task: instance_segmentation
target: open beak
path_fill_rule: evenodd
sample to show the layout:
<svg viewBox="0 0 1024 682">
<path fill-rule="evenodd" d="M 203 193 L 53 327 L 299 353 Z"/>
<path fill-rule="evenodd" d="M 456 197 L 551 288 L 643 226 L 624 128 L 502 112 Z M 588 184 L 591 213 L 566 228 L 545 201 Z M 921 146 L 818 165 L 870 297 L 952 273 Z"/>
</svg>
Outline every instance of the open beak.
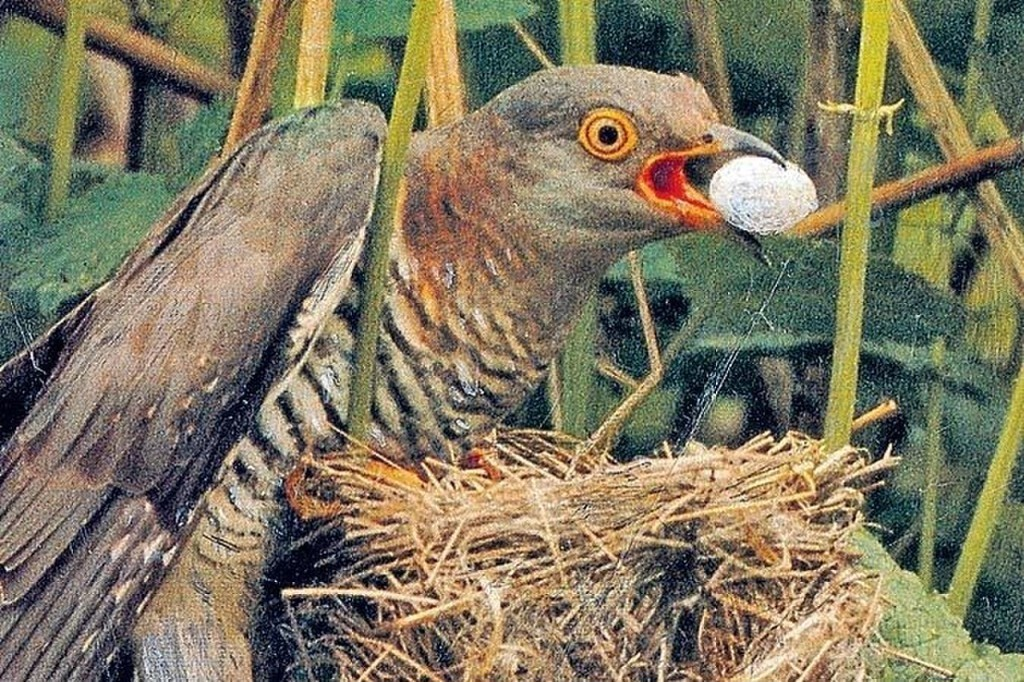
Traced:
<svg viewBox="0 0 1024 682">
<path fill-rule="evenodd" d="M 655 207 L 676 217 L 683 231 L 720 230 L 727 226 L 727 222 L 707 197 L 692 184 L 687 172 L 687 165 L 694 160 L 726 153 L 753 155 L 768 158 L 785 167 L 784 158 L 772 147 L 755 136 L 725 125 L 715 124 L 710 126 L 697 145 L 685 149 L 659 153 L 647 159 L 637 177 L 635 188 L 638 194 Z"/>
</svg>

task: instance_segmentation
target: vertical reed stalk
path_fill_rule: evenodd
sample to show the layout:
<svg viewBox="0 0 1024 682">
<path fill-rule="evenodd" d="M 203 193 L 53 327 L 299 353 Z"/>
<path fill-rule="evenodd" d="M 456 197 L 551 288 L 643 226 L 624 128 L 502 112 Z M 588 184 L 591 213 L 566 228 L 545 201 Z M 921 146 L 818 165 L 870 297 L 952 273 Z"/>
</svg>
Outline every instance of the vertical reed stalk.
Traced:
<svg viewBox="0 0 1024 682">
<path fill-rule="evenodd" d="M 926 118 L 945 157 L 950 160 L 976 152 L 965 120 L 945 86 L 937 66 L 929 53 L 903 0 L 892 0 L 892 40 L 904 75 L 922 114 Z M 973 194 L 978 208 L 979 225 L 995 256 L 1005 268 L 1004 276 L 1019 301 L 1024 299 L 1024 237 L 995 184 L 989 180 L 978 184 Z"/>
<path fill-rule="evenodd" d="M 597 325 L 596 300 L 592 299 L 586 306 L 580 321 L 569 337 L 559 365 L 562 369 L 561 384 L 561 402 L 562 426 L 567 433 L 583 437 L 588 434 L 593 424 L 593 397 L 595 390 L 595 340 Z M 596 18 L 593 0 L 559 0 L 559 15 L 562 62 L 566 64 L 588 64 L 596 61 Z"/>
<path fill-rule="evenodd" d="M 594 0 L 559 0 L 559 21 L 561 37 L 561 49 L 562 63 L 571 65 L 588 64 L 596 61 L 596 18 Z"/>
<path fill-rule="evenodd" d="M 273 81 L 286 23 L 292 0 L 262 0 L 257 16 L 248 59 L 239 87 L 231 122 L 221 154 L 225 157 L 250 133 L 261 125 L 263 117 L 270 105 Z"/>
<path fill-rule="evenodd" d="M 696 77 L 707 89 L 710 97 L 718 110 L 722 122 L 731 125 L 734 121 L 732 94 L 716 8 L 719 0 L 684 0 L 683 7 L 696 54 Z"/>
<path fill-rule="evenodd" d="M 71 164 L 74 146 L 79 97 L 86 53 L 85 46 L 85 33 L 90 3 L 85 0 L 68 0 L 63 44 L 57 112 L 51 150 L 51 175 L 46 207 L 46 218 L 51 221 L 60 217 L 64 212 L 69 195 Z"/>
<path fill-rule="evenodd" d="M 410 19 L 410 28 L 384 148 L 381 180 L 368 239 L 368 272 L 365 296 L 360 305 L 355 351 L 355 363 L 347 421 L 351 435 L 357 440 L 365 440 L 370 420 L 377 345 L 388 272 L 389 248 L 395 222 L 398 217 L 398 205 L 406 152 L 411 138 L 413 125 L 424 85 L 438 0 L 415 0 Z"/>
<path fill-rule="evenodd" d="M 989 36 L 994 0 L 976 0 L 974 23 L 964 86 L 964 97 L 963 108 L 968 127 L 973 133 L 982 108 L 981 103 L 982 86 L 981 73 L 981 58 L 985 53 Z"/>
<path fill-rule="evenodd" d="M 334 0 L 306 0 L 303 9 L 294 99 L 294 107 L 298 109 L 322 104 L 325 98 L 328 68 L 330 61 L 331 39 L 333 23 Z"/>
<path fill-rule="evenodd" d="M 426 76 L 426 107 L 429 127 L 433 127 L 460 120 L 466 114 L 466 98 L 459 57 L 454 0 L 439 0 L 431 42 L 431 49 Z"/>
<path fill-rule="evenodd" d="M 969 607 L 993 533 L 1003 507 L 1010 479 L 1024 439 L 1024 360 L 1022 360 L 1014 385 L 1002 431 L 982 489 L 974 515 L 951 581 L 948 599 L 949 608 L 956 615 L 962 618 Z"/>
<path fill-rule="evenodd" d="M 825 420 L 824 437 L 826 449 L 834 449 L 849 443 L 855 404 L 859 367 L 859 356 L 862 332 L 865 280 L 870 234 L 871 191 L 874 179 L 880 116 L 888 48 L 890 0 L 865 0 L 863 7 L 857 81 L 854 102 L 855 111 L 847 176 L 848 212 L 841 239 L 840 278 L 836 317 L 836 332 L 828 404 Z"/>
</svg>

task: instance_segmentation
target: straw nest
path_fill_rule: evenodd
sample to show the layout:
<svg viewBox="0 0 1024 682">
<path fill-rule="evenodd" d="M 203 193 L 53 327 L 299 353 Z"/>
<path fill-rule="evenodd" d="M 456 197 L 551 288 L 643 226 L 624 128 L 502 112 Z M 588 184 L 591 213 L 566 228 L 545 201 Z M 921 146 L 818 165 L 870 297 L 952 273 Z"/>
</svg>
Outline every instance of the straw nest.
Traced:
<svg viewBox="0 0 1024 682">
<path fill-rule="evenodd" d="M 480 468 L 466 470 L 432 461 L 423 464 L 423 480 L 353 456 L 309 463 L 291 482 L 291 498 L 300 510 L 346 528 L 337 550 L 352 558 L 330 586 L 285 590 L 284 597 L 299 629 L 297 675 L 345 679 L 424 680 L 786 680 L 855 678 L 863 674 L 866 648 L 880 614 L 879 580 L 859 570 L 849 536 L 860 523 L 863 494 L 895 460 L 888 455 L 875 462 L 853 447 L 825 454 L 817 441 L 792 433 L 778 441 L 765 434 L 734 450 L 691 445 L 684 454 L 617 463 L 602 455 L 585 455 L 576 441 L 544 431 L 503 431 L 477 453 Z"/>
</svg>

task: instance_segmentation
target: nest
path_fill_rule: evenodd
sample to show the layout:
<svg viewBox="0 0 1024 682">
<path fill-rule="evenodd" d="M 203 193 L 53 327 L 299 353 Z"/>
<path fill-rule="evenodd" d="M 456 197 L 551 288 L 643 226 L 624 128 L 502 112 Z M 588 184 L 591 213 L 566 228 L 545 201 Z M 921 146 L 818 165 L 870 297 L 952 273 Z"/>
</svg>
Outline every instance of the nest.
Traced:
<svg viewBox="0 0 1024 682">
<path fill-rule="evenodd" d="M 765 434 L 734 450 L 691 446 L 685 454 L 617 463 L 602 455 L 581 455 L 578 443 L 564 436 L 534 431 L 506 431 L 477 453 L 481 467 L 467 470 L 432 461 L 423 464 L 424 481 L 407 475 L 390 475 L 381 463 L 350 457 L 308 463 L 293 493 L 346 528 L 337 550 L 352 558 L 329 587 L 285 590 L 286 601 L 301 622 L 299 667 L 305 676 L 366 680 L 561 680 L 779 680 L 856 678 L 864 672 L 865 650 L 880 614 L 879 579 L 858 569 L 850 535 L 860 522 L 863 494 L 895 460 L 888 455 L 873 464 L 863 451 L 850 448 L 823 454 L 819 442 L 791 433 L 778 442 Z"/>
</svg>

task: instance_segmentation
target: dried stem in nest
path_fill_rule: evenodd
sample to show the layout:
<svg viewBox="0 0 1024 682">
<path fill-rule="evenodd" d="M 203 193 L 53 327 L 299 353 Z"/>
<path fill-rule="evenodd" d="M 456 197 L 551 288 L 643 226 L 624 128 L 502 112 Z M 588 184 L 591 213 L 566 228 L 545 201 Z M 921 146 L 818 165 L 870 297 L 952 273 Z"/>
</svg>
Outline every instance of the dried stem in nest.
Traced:
<svg viewBox="0 0 1024 682">
<path fill-rule="evenodd" d="M 390 483 L 355 457 L 338 458 L 309 490 L 336 505 L 346 538 L 330 551 L 353 557 L 332 586 L 283 591 L 304 625 L 304 648 L 312 665 L 340 679 L 666 679 L 831 679 L 857 676 L 865 666 L 862 654 L 879 615 L 878 580 L 858 570 L 848 536 L 859 524 L 863 494 L 895 460 L 887 456 L 873 463 L 860 451 L 847 447 L 833 453 L 821 452 L 818 442 L 793 433 L 778 441 L 763 435 L 735 451 L 692 446 L 686 456 L 614 463 L 604 454 L 587 453 L 574 439 L 533 430 L 496 433 L 485 456 L 502 479 L 432 461 L 423 465 L 424 484 Z"/>
</svg>

